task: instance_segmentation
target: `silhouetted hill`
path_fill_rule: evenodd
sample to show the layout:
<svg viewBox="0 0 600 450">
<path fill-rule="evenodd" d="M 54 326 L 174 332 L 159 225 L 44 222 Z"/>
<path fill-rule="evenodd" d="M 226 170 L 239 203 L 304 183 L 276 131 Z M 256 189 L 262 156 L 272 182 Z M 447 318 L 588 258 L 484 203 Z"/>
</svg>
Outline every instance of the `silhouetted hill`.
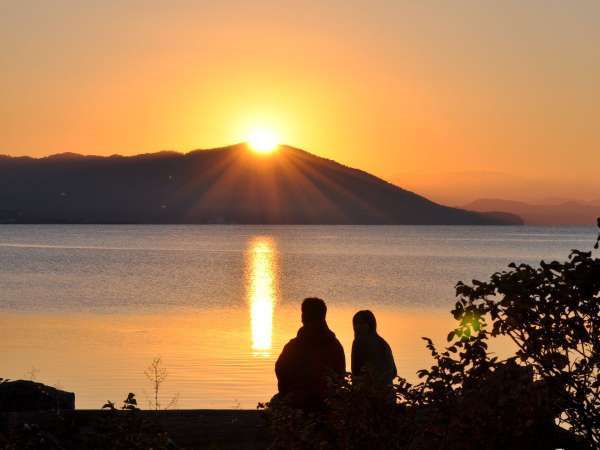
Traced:
<svg viewBox="0 0 600 450">
<path fill-rule="evenodd" d="M 525 223 L 519 215 L 507 212 L 501 211 L 480 211 L 480 214 L 504 224 L 524 225 Z"/>
<path fill-rule="evenodd" d="M 63 154 L 39 159 L 2 157 L 0 161 L 0 220 L 6 222 L 29 223 L 244 223 L 267 224 L 495 224 L 520 223 L 512 216 L 486 215 L 440 205 L 359 170 L 349 168 L 298 149 L 284 146 L 276 153 L 269 155 L 258 155 L 249 151 L 244 144 L 224 148 L 194 151 L 186 154 L 164 152 L 127 157 L 117 156 L 104 157 Z"/>
<path fill-rule="evenodd" d="M 595 225 L 597 216 L 600 216 L 600 204 L 595 204 L 594 202 L 586 203 L 571 201 L 564 201 L 554 204 L 531 204 L 517 201 L 497 199 L 480 199 L 465 205 L 465 208 L 476 211 L 489 211 L 491 210 L 508 212 L 520 216 L 526 224 L 561 225 Z"/>
</svg>

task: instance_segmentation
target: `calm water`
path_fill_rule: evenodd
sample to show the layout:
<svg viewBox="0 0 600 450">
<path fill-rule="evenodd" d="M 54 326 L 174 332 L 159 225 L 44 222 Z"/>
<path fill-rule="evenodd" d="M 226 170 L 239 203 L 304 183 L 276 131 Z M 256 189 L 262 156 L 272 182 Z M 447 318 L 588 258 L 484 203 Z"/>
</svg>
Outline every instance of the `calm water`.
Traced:
<svg viewBox="0 0 600 450">
<path fill-rule="evenodd" d="M 453 323 L 448 312 L 454 302 L 453 287 L 456 281 L 483 278 L 513 261 L 537 263 L 540 259 L 564 259 L 572 248 L 589 249 L 595 238 L 594 227 L 468 227 L 270 226 L 2 226 L 0 235 L 0 377 L 32 378 L 76 392 L 78 408 L 99 408 L 106 399 L 119 400 L 134 391 L 143 402 L 150 393 L 143 372 L 155 356 L 160 356 L 169 374 L 163 388 L 164 401 L 179 393 L 178 407 L 253 408 L 257 402 L 267 400 L 275 391 L 273 363 L 282 347 L 299 327 L 299 302 L 306 296 L 322 296 L 329 305 L 328 321 L 348 352 L 352 341 L 351 317 L 357 309 L 371 308 L 376 314 L 382 334 L 391 344 L 401 375 L 413 381 L 415 371 L 431 362 L 420 338 L 427 335 L 441 342 Z"/>
</svg>

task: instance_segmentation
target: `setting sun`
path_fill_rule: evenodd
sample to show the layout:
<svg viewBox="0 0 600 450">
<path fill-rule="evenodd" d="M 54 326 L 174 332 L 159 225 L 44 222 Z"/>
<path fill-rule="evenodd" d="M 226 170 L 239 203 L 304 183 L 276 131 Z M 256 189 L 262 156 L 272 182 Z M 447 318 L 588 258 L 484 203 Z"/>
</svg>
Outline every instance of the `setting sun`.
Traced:
<svg viewBox="0 0 600 450">
<path fill-rule="evenodd" d="M 248 139 L 248 143 L 251 149 L 256 152 L 261 153 L 269 153 L 273 152 L 277 149 L 278 145 L 278 140 L 276 134 L 269 130 L 259 129 L 260 130 L 255 130 L 249 135 Z"/>
</svg>

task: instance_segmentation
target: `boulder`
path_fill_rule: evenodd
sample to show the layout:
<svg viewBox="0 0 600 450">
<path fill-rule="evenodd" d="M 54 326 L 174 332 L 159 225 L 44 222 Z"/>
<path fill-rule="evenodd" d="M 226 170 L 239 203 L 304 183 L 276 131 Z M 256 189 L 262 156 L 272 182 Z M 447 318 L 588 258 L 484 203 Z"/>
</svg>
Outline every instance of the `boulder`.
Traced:
<svg viewBox="0 0 600 450">
<path fill-rule="evenodd" d="M 75 394 L 71 392 L 66 392 L 37 382 L 21 380 L 7 381 L 0 382 L 0 412 L 35 411 L 62 410 L 75 410 Z"/>
</svg>

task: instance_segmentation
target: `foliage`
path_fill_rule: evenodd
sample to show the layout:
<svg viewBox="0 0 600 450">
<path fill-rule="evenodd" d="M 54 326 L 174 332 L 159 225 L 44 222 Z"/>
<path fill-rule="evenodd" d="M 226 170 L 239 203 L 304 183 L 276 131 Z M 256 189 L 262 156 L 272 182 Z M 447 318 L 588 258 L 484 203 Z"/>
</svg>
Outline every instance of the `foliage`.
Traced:
<svg viewBox="0 0 600 450">
<path fill-rule="evenodd" d="M 127 397 L 123 402 L 123 404 L 120 409 L 123 410 L 131 410 L 129 411 L 139 410 L 137 404 L 137 400 L 134 393 L 129 393 Z M 107 409 L 113 412 L 117 410 L 114 402 L 108 400 L 102 407 L 102 409 Z"/>
<path fill-rule="evenodd" d="M 108 401 L 103 407 L 103 411 L 91 416 L 87 419 L 83 419 L 67 414 L 54 415 L 51 421 L 45 421 L 41 423 L 27 423 L 9 431 L 4 437 L 0 433 L 0 450 L 75 450 L 84 449 L 107 450 L 165 450 L 177 448 L 168 436 L 161 429 L 156 422 L 147 418 L 137 406 L 137 401 L 133 393 L 129 393 L 121 406 L 117 407 L 114 402 Z"/>
<path fill-rule="evenodd" d="M 401 379 L 392 387 L 382 387 L 368 378 L 353 379 L 350 375 L 333 386 L 324 409 L 316 412 L 304 412 L 276 400 L 264 406 L 273 438 L 272 449 L 301 449 L 356 450 L 368 448 L 376 450 L 399 449 L 459 449 L 554 448 L 559 441 L 569 445 L 572 440 L 570 435 L 566 436 L 552 422 L 553 411 L 548 388 L 533 381 L 530 373 L 512 362 L 507 362 L 478 380 L 471 380 L 464 385 L 452 387 L 452 378 L 457 374 L 453 371 L 431 371 L 424 381 L 414 386 Z"/>
<path fill-rule="evenodd" d="M 326 417 L 321 412 L 313 411 L 304 411 L 290 406 L 286 403 L 274 397 L 271 402 L 258 404 L 258 408 L 264 410 L 264 416 L 269 425 L 270 430 L 270 434 L 273 440 L 270 448 L 275 450 L 329 449 L 332 440 L 329 429 L 329 424 Z"/>
<path fill-rule="evenodd" d="M 471 285 L 459 283 L 457 287 L 459 298 L 453 313 L 459 324 L 452 337 L 459 342 L 485 324 L 484 317 L 489 317 L 492 336 L 508 336 L 517 346 L 516 361 L 532 370 L 536 380 L 552 386 L 556 409 L 561 413 L 556 417 L 560 423 L 596 446 L 600 445 L 600 260 L 593 258 L 591 253 L 573 250 L 567 262 L 541 262 L 539 267 L 511 264 L 509 270 L 494 274 L 488 282 L 473 281 Z"/>
<path fill-rule="evenodd" d="M 116 408 L 114 403 L 109 401 L 102 407 L 107 411 L 107 415 L 96 424 L 96 431 L 101 438 L 98 442 L 94 441 L 95 448 L 99 450 L 120 449 L 142 450 L 151 449 L 165 449 L 176 448 L 174 444 L 169 438 L 166 433 L 162 432 L 155 422 L 142 415 L 137 405 L 136 395 L 130 392 L 120 408 Z"/>
<path fill-rule="evenodd" d="M 411 449 L 600 448 L 600 261 L 589 252 L 573 250 L 566 262 L 542 262 L 537 266 L 510 264 L 507 270 L 493 274 L 486 283 L 474 279 L 470 285 L 460 282 L 456 285 L 457 301 L 452 313 L 457 322 L 457 327 L 448 334 L 448 346 L 440 352 L 429 338 L 423 338 L 433 358 L 433 366 L 417 372 L 420 382 L 413 385 L 400 378 L 392 388 L 382 387 L 365 378 L 353 379 L 349 376 L 333 385 L 321 411 L 309 413 L 293 409 L 279 400 L 263 405 L 273 436 L 273 448 L 334 449 Z M 516 345 L 516 353 L 502 362 L 488 351 L 488 340 L 499 336 L 508 337 Z M 390 389 L 395 400 L 390 401 Z"/>
<path fill-rule="evenodd" d="M 0 433 L 0 450 L 66 450 L 67 448 L 62 445 L 54 433 L 36 424 L 31 424 L 25 423 L 15 431 L 6 436 Z"/>
</svg>

